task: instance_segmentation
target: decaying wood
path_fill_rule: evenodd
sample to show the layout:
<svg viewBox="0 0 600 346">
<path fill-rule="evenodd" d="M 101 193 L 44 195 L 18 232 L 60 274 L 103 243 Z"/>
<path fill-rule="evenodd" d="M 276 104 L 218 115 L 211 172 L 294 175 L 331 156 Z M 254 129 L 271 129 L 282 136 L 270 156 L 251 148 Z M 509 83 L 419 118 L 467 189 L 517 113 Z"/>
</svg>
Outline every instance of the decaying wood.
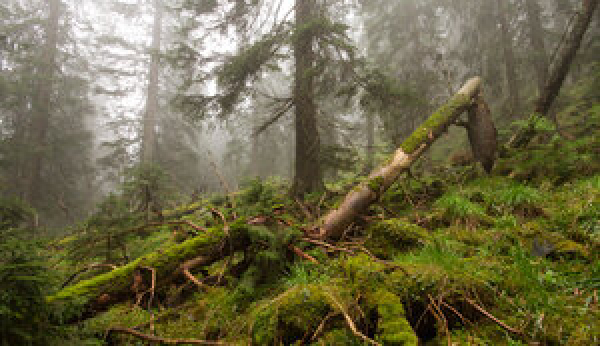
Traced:
<svg viewBox="0 0 600 346">
<path fill-rule="evenodd" d="M 209 229 L 197 236 L 163 250 L 159 250 L 139 258 L 123 266 L 117 268 L 109 272 L 64 288 L 52 296 L 48 297 L 48 301 L 83 299 L 96 307 L 101 307 L 131 297 L 132 285 L 136 272 L 143 267 L 150 267 L 156 270 L 155 274 L 157 279 L 156 290 L 167 282 L 172 281 L 176 273 L 182 276 L 181 264 L 201 256 L 205 258 L 201 265 L 209 265 L 226 257 L 230 252 L 224 253 L 223 249 L 228 247 L 232 251 L 238 251 L 247 247 L 248 241 L 242 231 L 228 235 L 219 227 Z M 108 297 L 101 300 L 97 300 L 99 296 Z"/>
<path fill-rule="evenodd" d="M 394 183 L 401 173 L 408 169 L 433 142 L 446 131 L 446 130 L 461 114 L 472 106 L 473 99 L 481 92 L 481 79 L 477 77 L 469 80 L 446 104 L 441 107 L 407 139 L 400 146 L 386 164 L 374 170 L 369 176 L 367 181 L 361 184 L 348 193 L 339 208 L 328 213 L 322 220 L 313 236 L 320 238 L 338 238 L 360 213 L 364 211 L 374 202 Z"/>
<path fill-rule="evenodd" d="M 492 116 L 488 106 L 485 101 L 481 92 L 474 98 L 475 102 L 474 106 L 469 109 L 468 114 L 468 121 L 466 125 L 468 136 L 474 159 L 481 163 L 487 173 L 491 172 L 495 160 L 497 149 L 497 132 L 493 122 Z"/>
</svg>

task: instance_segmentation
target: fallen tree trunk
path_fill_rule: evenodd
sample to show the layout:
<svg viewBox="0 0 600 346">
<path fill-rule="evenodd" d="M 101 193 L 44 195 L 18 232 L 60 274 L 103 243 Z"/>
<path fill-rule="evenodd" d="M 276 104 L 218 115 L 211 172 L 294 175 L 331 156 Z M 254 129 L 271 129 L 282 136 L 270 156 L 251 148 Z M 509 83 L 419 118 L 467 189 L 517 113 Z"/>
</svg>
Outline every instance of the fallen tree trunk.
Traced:
<svg viewBox="0 0 600 346">
<path fill-rule="evenodd" d="M 83 300 L 88 307 L 102 308 L 108 305 L 128 298 L 141 291 L 141 287 L 135 287 L 136 276 L 141 268 L 152 268 L 156 278 L 156 286 L 164 287 L 165 283 L 173 281 L 176 276 L 193 276 L 188 272 L 191 266 L 207 266 L 249 246 L 250 242 L 248 235 L 249 228 L 253 226 L 246 223 L 242 218 L 227 227 L 209 228 L 201 234 L 182 243 L 174 245 L 167 249 L 146 255 L 112 271 L 65 288 L 52 296 L 48 297 L 48 301 L 73 300 Z M 349 193 L 340 207 L 326 215 L 321 224 L 319 237 L 335 238 L 340 235 L 356 216 L 377 200 L 394 181 L 466 110 L 472 109 L 477 113 L 479 109 L 487 110 L 487 106 L 481 107 L 483 100 L 480 96 L 481 90 L 481 79 L 477 77 L 468 81 L 455 96 L 440 108 L 405 141 L 387 163 L 374 171 L 366 182 L 360 185 Z M 290 249 L 301 257 L 308 259 L 306 255 L 292 245 Z"/>
<path fill-rule="evenodd" d="M 345 198 L 341 205 L 336 209 L 328 213 L 322 220 L 314 236 L 318 238 L 338 238 L 360 213 L 364 211 L 374 202 L 394 183 L 401 173 L 411 166 L 420 155 L 457 120 L 461 114 L 472 107 L 474 98 L 481 92 L 481 80 L 478 76 L 469 80 L 447 103 L 442 106 L 406 139 L 386 163 L 372 172 L 366 181 L 353 189 Z"/>
<path fill-rule="evenodd" d="M 143 267 L 154 268 L 158 283 L 163 283 L 173 279 L 173 273 L 183 273 L 182 264 L 192 259 L 202 257 L 204 266 L 215 262 L 229 255 L 231 251 L 237 251 L 247 246 L 248 242 L 246 237 L 247 233 L 243 228 L 247 226 L 242 221 L 231 224 L 227 233 L 220 227 L 206 229 L 204 233 L 179 244 L 174 245 L 167 249 L 154 252 L 139 258 L 125 265 L 106 273 L 65 288 L 46 299 L 50 302 L 64 300 L 83 300 L 89 306 L 102 307 L 131 296 L 135 293 L 132 287 L 136 271 Z"/>
<path fill-rule="evenodd" d="M 583 39 L 583 37 L 589 26 L 595 11 L 598 6 L 599 0 L 584 0 L 581 8 L 577 15 L 575 22 L 564 43 L 558 53 L 556 62 L 552 64 L 548 79 L 541 91 L 541 93 L 535 104 L 534 114 L 530 118 L 530 125 L 514 134 L 509 140 L 506 145 L 507 148 L 516 148 L 526 146 L 534 138 L 536 133 L 534 121 L 538 116 L 547 116 L 550 109 L 560 90 Z"/>
<path fill-rule="evenodd" d="M 588 28 L 595 10 L 598 5 L 599 0 L 584 0 L 573 27 L 561 49 L 558 54 L 558 58 L 555 64 L 553 64 L 549 77 L 535 105 L 535 112 L 540 115 L 547 116 L 549 110 L 559 91 L 580 46 L 584 35 Z"/>
</svg>

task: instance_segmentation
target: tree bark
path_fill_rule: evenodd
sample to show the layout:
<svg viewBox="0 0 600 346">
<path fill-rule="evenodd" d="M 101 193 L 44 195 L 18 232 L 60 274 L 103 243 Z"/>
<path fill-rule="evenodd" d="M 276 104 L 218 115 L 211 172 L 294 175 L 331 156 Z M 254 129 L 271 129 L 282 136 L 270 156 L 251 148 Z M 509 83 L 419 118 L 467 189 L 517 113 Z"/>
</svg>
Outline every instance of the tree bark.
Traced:
<svg viewBox="0 0 600 346">
<path fill-rule="evenodd" d="M 499 25 L 501 37 L 501 42 L 505 68 L 505 76 L 507 83 L 509 106 L 506 108 L 510 111 L 511 117 L 514 117 L 520 109 L 520 103 L 516 67 L 511 34 L 509 25 L 506 19 L 506 9 L 504 5 L 505 0 L 497 0 L 497 18 Z"/>
<path fill-rule="evenodd" d="M 548 59 L 544 43 L 543 27 L 542 27 L 540 14 L 541 10 L 538 0 L 525 0 L 525 6 L 527 18 L 528 32 L 533 51 L 531 61 L 532 65 L 536 72 L 536 76 L 539 90 L 541 92 L 547 79 L 548 69 Z"/>
<path fill-rule="evenodd" d="M 295 153 L 294 180 L 292 190 L 294 194 L 299 195 L 309 192 L 323 189 L 322 172 L 320 162 L 320 144 L 317 126 L 317 109 L 314 98 L 314 64 L 315 56 L 313 49 L 314 33 L 307 27 L 314 16 L 315 0 L 296 0 L 295 12 L 296 37 L 293 45 L 295 64 L 295 77 L 293 95 L 295 110 L 295 140 L 296 144 Z"/>
<path fill-rule="evenodd" d="M 374 141 L 375 133 L 374 114 L 371 112 L 367 112 L 366 117 L 366 131 L 367 139 L 366 156 L 365 171 L 370 172 L 374 167 L 374 155 L 375 151 L 374 145 L 375 145 Z"/>
<path fill-rule="evenodd" d="M 364 211 L 384 193 L 399 176 L 405 170 L 439 137 L 444 133 L 450 124 L 454 123 L 462 113 L 472 107 L 473 100 L 481 91 L 481 79 L 477 77 L 469 80 L 446 104 L 441 107 L 404 141 L 389 160 L 382 166 L 373 171 L 369 176 L 367 181 L 361 184 L 348 193 L 340 206 L 326 215 L 321 221 L 317 231 L 314 236 L 318 238 L 338 238 L 360 213 Z"/>
<path fill-rule="evenodd" d="M 555 99 L 558 94 L 566 76 L 580 46 L 584 35 L 588 28 L 594 12 L 598 5 L 598 0 L 583 0 L 583 3 L 572 29 L 557 55 L 557 59 L 551 68 L 550 74 L 548 79 L 535 106 L 535 112 L 540 115 L 547 116 L 550 108 Z"/>
<path fill-rule="evenodd" d="M 33 96 L 32 101 L 32 118 L 30 136 L 29 140 L 33 149 L 30 170 L 28 175 L 25 199 L 30 205 L 39 206 L 39 203 L 36 203 L 40 194 L 42 171 L 45 159 L 46 144 L 48 131 L 52 112 L 52 96 L 54 87 L 53 83 L 56 65 L 56 58 L 58 51 L 58 40 L 60 9 L 61 4 L 59 0 L 47 0 L 48 7 L 49 11 L 45 29 L 46 39 L 43 50 L 43 57 L 39 56 L 39 64 L 36 91 Z"/>
<path fill-rule="evenodd" d="M 146 102 L 146 110 L 143 122 L 142 151 L 142 163 L 150 163 L 154 160 L 156 144 L 156 131 L 155 129 L 157 121 L 158 103 L 158 82 L 162 24 L 162 16 L 163 8 L 160 0 L 154 0 L 155 11 L 152 37 L 151 56 L 148 79 L 148 86 Z"/>
</svg>

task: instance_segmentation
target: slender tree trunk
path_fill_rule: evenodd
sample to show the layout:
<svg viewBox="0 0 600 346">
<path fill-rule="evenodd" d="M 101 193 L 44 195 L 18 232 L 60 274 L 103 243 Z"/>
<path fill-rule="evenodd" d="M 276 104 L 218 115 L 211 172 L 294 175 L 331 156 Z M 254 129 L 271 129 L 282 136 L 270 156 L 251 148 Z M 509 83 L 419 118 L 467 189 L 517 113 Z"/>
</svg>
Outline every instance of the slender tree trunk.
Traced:
<svg viewBox="0 0 600 346">
<path fill-rule="evenodd" d="M 156 134 L 155 129 L 157 121 L 158 103 L 158 86 L 159 64 L 159 59 L 161 43 L 162 19 L 163 8 L 160 0 L 154 0 L 155 12 L 152 39 L 152 49 L 148 80 L 148 85 L 145 116 L 143 120 L 142 155 L 142 163 L 150 163 L 154 160 L 156 144 Z"/>
<path fill-rule="evenodd" d="M 314 236 L 318 238 L 338 238 L 358 215 L 366 210 L 373 202 L 377 201 L 386 190 L 394 183 L 401 173 L 410 167 L 430 146 L 433 142 L 445 132 L 450 124 L 454 123 L 463 112 L 473 107 L 473 102 L 477 101 L 477 105 L 483 105 L 483 99 L 479 97 L 481 90 L 481 78 L 471 78 L 446 104 L 441 107 L 432 115 L 404 141 L 389 160 L 382 166 L 374 170 L 369 176 L 367 181 L 352 189 L 338 208 L 331 211 L 322 219 Z M 487 106 L 477 107 L 476 111 L 487 110 Z"/>
<path fill-rule="evenodd" d="M 572 29 L 568 35 L 565 41 L 557 55 L 556 61 L 552 67 L 547 81 L 541 92 L 540 96 L 535 105 L 535 112 L 546 117 L 553 102 L 558 94 L 571 65 L 581 44 L 583 37 L 589 26 L 594 12 L 598 5 L 598 0 L 583 0 L 583 4 L 576 19 Z"/>
<path fill-rule="evenodd" d="M 533 51 L 531 62 L 534 69 L 535 69 L 538 86 L 540 93 L 544 86 L 548 75 L 548 59 L 544 43 L 543 27 L 542 27 L 540 14 L 541 10 L 538 0 L 525 0 L 525 7 L 527 16 L 528 32 Z"/>
<path fill-rule="evenodd" d="M 512 117 L 514 117 L 520 109 L 520 103 L 515 59 L 513 49 L 512 38 L 509 25 L 506 19 L 506 8 L 504 5 L 505 0 L 497 0 L 497 18 L 500 29 L 502 50 L 503 54 L 505 69 L 505 74 L 508 90 L 508 100 L 510 104 L 508 108 L 510 111 Z"/>
<path fill-rule="evenodd" d="M 306 29 L 306 25 L 314 18 L 315 0 L 296 0 L 296 14 L 295 18 L 297 34 L 294 44 L 295 72 L 295 78 L 293 94 L 295 110 L 295 135 L 296 139 L 293 193 L 299 195 L 309 192 L 319 190 L 323 188 L 322 173 L 319 156 L 320 152 L 320 144 L 317 126 L 317 110 L 314 98 L 314 70 L 313 33 Z"/>
<path fill-rule="evenodd" d="M 40 194 L 42 171 L 45 161 L 47 135 L 50 122 L 50 117 L 52 113 L 52 97 L 54 86 L 53 82 L 54 78 L 57 52 L 60 10 L 61 4 L 60 0 L 47 0 L 48 7 L 49 11 L 45 30 L 46 38 L 43 49 L 43 55 L 39 59 L 36 90 L 32 98 L 32 118 L 30 136 L 29 140 L 33 150 L 31 158 L 31 164 L 28 176 L 25 198 L 28 203 L 34 206 L 38 205 L 37 201 Z"/>
<path fill-rule="evenodd" d="M 375 133 L 374 114 L 371 112 L 366 112 L 366 131 L 367 139 L 366 156 L 365 171 L 370 172 L 374 167 L 374 141 Z"/>
</svg>

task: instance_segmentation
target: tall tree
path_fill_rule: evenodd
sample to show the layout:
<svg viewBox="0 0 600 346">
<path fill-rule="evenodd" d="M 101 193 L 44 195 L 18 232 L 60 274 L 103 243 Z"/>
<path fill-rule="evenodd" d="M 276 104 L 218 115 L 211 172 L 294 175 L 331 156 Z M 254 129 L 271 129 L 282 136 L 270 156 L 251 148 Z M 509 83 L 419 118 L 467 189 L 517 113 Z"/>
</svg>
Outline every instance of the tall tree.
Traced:
<svg viewBox="0 0 600 346">
<path fill-rule="evenodd" d="M 319 156 L 320 149 L 319 136 L 317 129 L 317 109 L 314 98 L 314 64 L 315 58 L 313 50 L 314 38 L 314 32 L 308 24 L 315 19 L 315 11 L 316 5 L 315 0 L 297 0 L 295 4 L 296 14 L 295 20 L 296 28 L 296 37 L 294 43 L 294 53 L 295 67 L 293 96 L 295 109 L 295 116 L 296 152 L 293 192 L 300 195 L 304 193 L 321 189 L 323 185 Z"/>
<path fill-rule="evenodd" d="M 27 182 L 27 188 L 25 198 L 30 204 L 37 205 L 36 201 L 40 195 L 40 187 L 42 171 L 46 159 L 47 141 L 47 136 L 50 122 L 50 118 L 53 112 L 52 105 L 52 96 L 54 88 L 54 78 L 56 66 L 56 58 L 58 51 L 59 17 L 62 5 L 60 0 L 47 0 L 48 10 L 48 16 L 45 25 L 45 42 L 41 53 L 44 55 L 39 57 L 39 64 L 37 72 L 36 85 L 36 92 L 33 96 L 32 101 L 32 116 L 30 136 L 30 142 L 33 146 L 33 154 Z"/>
<path fill-rule="evenodd" d="M 154 5 L 155 9 L 153 30 L 152 35 L 151 58 L 149 69 L 145 115 L 143 121 L 142 150 L 141 158 L 143 163 L 150 163 L 155 159 L 156 139 L 156 130 L 158 106 L 158 82 L 162 24 L 162 18 L 163 8 L 160 0 L 154 0 Z"/>
<path fill-rule="evenodd" d="M 531 59 L 531 63 L 536 72 L 536 76 L 539 90 L 541 91 L 547 79 L 548 61 L 547 53 L 546 53 L 544 41 L 544 34 L 541 19 L 541 9 L 538 0 L 525 0 L 525 7 L 527 18 L 527 23 L 529 39 L 533 52 Z"/>
<path fill-rule="evenodd" d="M 513 39 L 506 13 L 507 13 L 507 9 L 505 5 L 506 0 L 497 0 L 497 18 L 499 26 L 504 62 L 505 72 L 505 76 L 507 84 L 509 104 L 507 108 L 514 117 L 520 108 L 520 103 L 516 67 L 515 57 L 513 49 Z"/>
</svg>

